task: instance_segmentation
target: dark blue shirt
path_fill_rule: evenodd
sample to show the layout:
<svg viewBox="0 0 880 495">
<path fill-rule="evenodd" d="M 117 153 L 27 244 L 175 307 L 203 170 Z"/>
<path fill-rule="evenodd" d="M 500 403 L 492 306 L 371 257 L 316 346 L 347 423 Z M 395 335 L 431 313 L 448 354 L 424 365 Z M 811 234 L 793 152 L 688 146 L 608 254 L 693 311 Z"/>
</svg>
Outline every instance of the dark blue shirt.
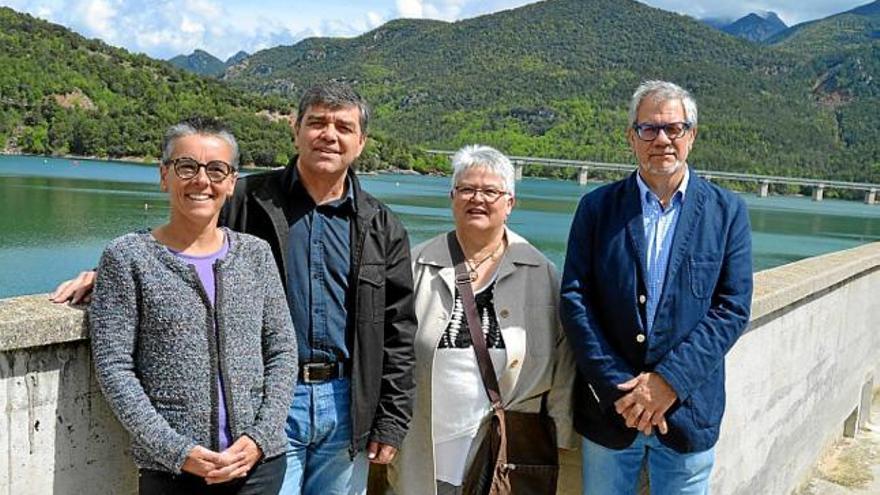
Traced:
<svg viewBox="0 0 880 495">
<path fill-rule="evenodd" d="M 347 308 L 351 253 L 351 223 L 354 217 L 355 205 L 351 180 L 346 181 L 347 194 L 338 200 L 317 206 L 296 177 L 291 187 L 291 201 L 298 203 L 294 209 L 298 212 L 291 219 L 288 243 L 287 297 L 297 337 L 299 362 L 335 362 L 349 359 L 350 353 L 346 340 L 348 315 Z"/>
</svg>

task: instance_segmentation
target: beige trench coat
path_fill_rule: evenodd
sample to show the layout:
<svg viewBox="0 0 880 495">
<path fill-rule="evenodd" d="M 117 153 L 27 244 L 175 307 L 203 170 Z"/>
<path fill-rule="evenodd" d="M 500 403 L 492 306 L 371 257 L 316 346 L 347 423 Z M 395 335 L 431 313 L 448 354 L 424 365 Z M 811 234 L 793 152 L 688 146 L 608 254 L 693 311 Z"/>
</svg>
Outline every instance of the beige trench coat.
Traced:
<svg viewBox="0 0 880 495">
<path fill-rule="evenodd" d="M 498 381 L 505 409 L 528 412 L 539 412 L 541 395 L 549 390 L 548 411 L 556 423 L 559 448 L 576 448 L 577 442 L 571 423 L 571 391 L 575 370 L 573 359 L 558 320 L 559 279 L 553 264 L 522 237 L 508 229 L 507 236 L 509 246 L 499 265 L 494 297 L 494 306 L 507 351 L 507 363 Z M 436 495 L 431 412 L 432 408 L 432 371 L 434 356 L 442 334 L 449 323 L 454 299 L 454 267 L 447 247 L 446 234 L 442 234 L 413 249 L 415 307 L 419 325 L 415 339 L 415 371 L 416 393 L 412 423 L 398 454 L 387 472 L 392 488 L 397 495 Z M 473 455 L 482 435 L 478 435 L 469 455 Z"/>
</svg>

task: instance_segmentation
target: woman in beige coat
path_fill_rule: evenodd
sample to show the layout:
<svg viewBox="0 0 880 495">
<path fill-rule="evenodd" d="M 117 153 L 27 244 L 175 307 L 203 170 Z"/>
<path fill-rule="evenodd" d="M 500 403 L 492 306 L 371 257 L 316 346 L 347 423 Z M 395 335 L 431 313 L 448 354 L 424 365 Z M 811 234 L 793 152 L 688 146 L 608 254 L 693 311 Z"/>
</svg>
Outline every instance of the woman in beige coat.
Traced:
<svg viewBox="0 0 880 495">
<path fill-rule="evenodd" d="M 570 402 L 574 365 L 557 316 L 559 285 L 556 269 L 537 249 L 504 225 L 514 206 L 514 170 L 509 160 L 501 153 L 486 146 L 467 146 L 453 156 L 453 186 L 450 193 L 456 235 L 466 257 L 486 342 L 496 371 L 505 409 L 538 413 L 542 395 L 548 393 L 548 411 L 556 423 L 559 448 L 572 448 L 576 445 L 571 426 Z M 416 247 L 413 251 L 415 303 L 419 325 L 415 342 L 417 392 L 412 423 L 394 464 L 389 468 L 389 481 L 397 495 L 440 495 L 460 493 L 463 478 L 490 415 L 490 405 L 480 377 L 460 299 L 454 283 L 454 271 L 445 233 Z"/>
</svg>

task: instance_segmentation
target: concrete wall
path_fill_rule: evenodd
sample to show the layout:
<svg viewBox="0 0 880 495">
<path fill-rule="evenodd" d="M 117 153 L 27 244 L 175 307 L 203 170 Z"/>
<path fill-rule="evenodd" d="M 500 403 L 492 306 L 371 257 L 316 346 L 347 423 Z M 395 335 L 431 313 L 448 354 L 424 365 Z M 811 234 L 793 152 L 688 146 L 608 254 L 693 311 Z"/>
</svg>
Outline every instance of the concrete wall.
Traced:
<svg viewBox="0 0 880 495">
<path fill-rule="evenodd" d="M 756 274 L 752 321 L 749 329 L 732 350 L 727 360 L 727 389 L 728 405 L 717 450 L 717 463 L 713 478 L 713 494 L 786 494 L 803 481 L 825 448 L 844 433 L 844 424 L 862 404 L 862 418 L 869 417 L 871 391 L 880 383 L 880 242 L 852 249 L 809 259 Z"/>
<path fill-rule="evenodd" d="M 88 346 L 83 327 L 83 311 L 49 303 L 44 296 L 29 296 L 0 301 L 0 495 L 67 494 L 87 495 L 136 493 L 136 470 L 127 453 L 128 438 L 104 401 L 93 375 Z"/>
<path fill-rule="evenodd" d="M 857 423 L 860 404 L 880 382 L 880 242 L 757 273 L 752 326 L 731 352 L 727 366 L 728 407 L 719 444 L 713 482 L 713 494 L 788 494 L 804 480 L 826 446 L 843 434 L 845 422 Z M 102 399 L 92 373 L 81 310 L 48 303 L 42 295 L 0 300 L 0 495 L 59 494 L 91 495 L 136 493 L 136 472 L 126 452 L 128 439 Z"/>
</svg>

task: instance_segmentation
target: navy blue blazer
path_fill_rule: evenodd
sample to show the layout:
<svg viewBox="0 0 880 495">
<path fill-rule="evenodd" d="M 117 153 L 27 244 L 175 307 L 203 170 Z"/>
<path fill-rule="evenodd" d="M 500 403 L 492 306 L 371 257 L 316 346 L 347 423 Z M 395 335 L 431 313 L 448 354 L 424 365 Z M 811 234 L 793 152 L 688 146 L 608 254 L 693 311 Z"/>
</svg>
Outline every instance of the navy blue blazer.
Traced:
<svg viewBox="0 0 880 495">
<path fill-rule="evenodd" d="M 645 324 L 646 250 L 640 197 L 635 174 L 591 192 L 581 199 L 571 227 L 561 289 L 561 319 L 579 367 L 573 402 L 575 429 L 592 441 L 617 450 L 630 445 L 638 432 L 627 426 L 612 404 L 624 394 L 615 387 L 644 371 L 658 372 L 672 387 L 679 397 L 666 415 L 669 432 L 659 438 L 664 444 L 680 452 L 699 452 L 712 447 L 717 441 L 725 404 L 724 357 L 748 324 L 752 292 L 751 237 L 747 209 L 741 198 L 698 177 L 693 168 L 674 235 L 666 277 L 650 337 Z"/>
</svg>

